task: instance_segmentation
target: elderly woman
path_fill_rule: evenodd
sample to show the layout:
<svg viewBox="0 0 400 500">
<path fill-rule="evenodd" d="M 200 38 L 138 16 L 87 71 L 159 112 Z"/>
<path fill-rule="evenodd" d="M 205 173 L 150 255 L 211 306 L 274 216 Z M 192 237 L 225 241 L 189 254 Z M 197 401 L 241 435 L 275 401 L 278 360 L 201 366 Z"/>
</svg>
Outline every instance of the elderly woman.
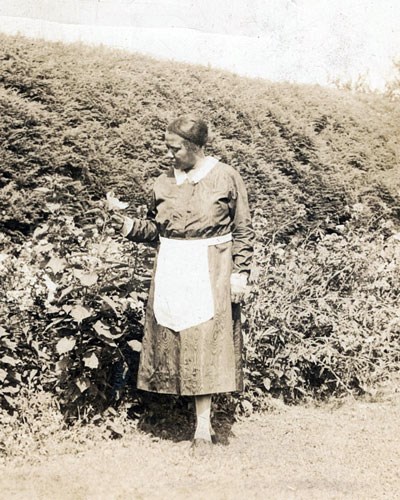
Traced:
<svg viewBox="0 0 400 500">
<path fill-rule="evenodd" d="M 147 219 L 125 219 L 123 234 L 133 242 L 149 242 L 160 241 L 152 283 L 150 288 L 138 378 L 138 388 L 151 392 L 194 396 L 197 420 L 193 443 L 196 446 L 214 441 L 210 419 L 211 394 L 243 390 L 240 318 L 239 304 L 243 298 L 249 274 L 253 248 L 253 233 L 245 186 L 238 172 L 231 167 L 203 153 L 208 136 L 208 127 L 204 121 L 190 116 L 181 116 L 168 125 L 165 135 L 166 144 L 175 166 L 156 179 Z"/>
</svg>

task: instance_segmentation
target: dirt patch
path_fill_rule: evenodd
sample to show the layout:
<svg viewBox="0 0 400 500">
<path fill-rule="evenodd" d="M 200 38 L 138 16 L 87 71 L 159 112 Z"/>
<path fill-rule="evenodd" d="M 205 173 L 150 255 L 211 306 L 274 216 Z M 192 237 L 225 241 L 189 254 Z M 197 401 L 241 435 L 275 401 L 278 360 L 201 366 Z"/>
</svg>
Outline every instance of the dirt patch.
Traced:
<svg viewBox="0 0 400 500">
<path fill-rule="evenodd" d="M 283 407 L 271 413 L 255 416 L 234 424 L 228 445 L 217 445 L 203 457 L 191 455 L 189 440 L 163 439 L 148 431 L 131 431 L 118 440 L 100 441 L 78 453 L 61 445 L 47 451 L 47 456 L 35 457 L 16 457 L 0 468 L 0 497 L 6 499 L 69 499 L 73 500 L 110 499 L 244 499 L 322 499 L 349 498 L 353 499 L 400 498 L 400 441 L 398 435 L 400 424 L 400 399 L 380 402 L 347 401 L 341 406 L 334 404 L 321 407 Z"/>
</svg>

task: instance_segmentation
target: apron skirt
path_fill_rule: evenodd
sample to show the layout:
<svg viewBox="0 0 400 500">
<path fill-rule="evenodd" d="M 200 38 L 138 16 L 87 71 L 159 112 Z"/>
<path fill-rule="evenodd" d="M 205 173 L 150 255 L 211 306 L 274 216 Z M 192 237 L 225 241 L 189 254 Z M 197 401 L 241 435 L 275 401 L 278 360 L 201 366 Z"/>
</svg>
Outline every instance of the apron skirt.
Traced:
<svg viewBox="0 0 400 500">
<path fill-rule="evenodd" d="M 149 293 L 138 375 L 138 388 L 146 391 L 169 394 L 186 395 L 199 395 L 238 391 L 243 391 L 242 349 L 243 345 L 240 321 L 240 305 L 231 303 L 230 290 L 230 277 L 232 270 L 232 241 L 208 247 L 209 271 L 214 303 L 214 318 L 197 325 L 177 332 L 157 323 L 153 312 L 154 296 L 154 273 Z M 156 257 L 155 270 L 158 263 Z"/>
</svg>

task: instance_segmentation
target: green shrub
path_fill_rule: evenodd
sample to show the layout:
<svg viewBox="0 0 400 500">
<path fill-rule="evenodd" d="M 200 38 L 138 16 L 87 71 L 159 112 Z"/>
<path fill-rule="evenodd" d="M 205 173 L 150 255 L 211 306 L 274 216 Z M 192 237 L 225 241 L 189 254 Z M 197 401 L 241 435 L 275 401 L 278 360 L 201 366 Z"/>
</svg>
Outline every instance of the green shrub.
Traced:
<svg viewBox="0 0 400 500">
<path fill-rule="evenodd" d="M 6 300 L 1 304 L 0 317 L 4 326 L 0 331 L 0 354 L 2 385 L 0 392 L 1 403 L 13 409 L 13 395 L 17 395 L 23 387 L 50 390 L 58 394 L 61 407 L 65 415 L 70 418 L 90 416 L 120 399 L 129 386 L 134 387 L 142 329 L 143 308 L 148 271 L 142 267 L 146 263 L 145 248 L 139 247 L 132 251 L 132 245 L 105 225 L 108 214 L 104 203 L 93 202 L 81 182 L 61 177 L 53 176 L 48 187 L 46 208 L 52 212 L 46 223 L 38 226 L 29 241 L 23 244 L 14 255 L 12 251 L 2 254 L 0 273 Z"/>
<path fill-rule="evenodd" d="M 400 358 L 398 305 L 400 297 L 400 232 L 386 238 L 366 232 L 357 234 L 353 230 L 354 221 L 350 221 L 336 233 L 328 234 L 316 240 L 303 240 L 300 245 L 273 243 L 258 246 L 257 259 L 264 271 L 252 293 L 247 320 L 247 339 L 248 385 L 250 392 L 283 394 L 289 401 L 303 396 L 327 396 L 332 394 L 368 392 L 398 369 Z M 257 222 L 262 226 L 264 222 L 261 216 Z"/>
<path fill-rule="evenodd" d="M 347 206 L 359 202 L 380 206 L 389 212 L 397 210 L 399 182 L 396 172 L 399 156 L 398 131 L 400 120 L 398 104 L 373 94 L 354 95 L 349 92 L 312 86 L 281 84 L 238 77 L 226 72 L 182 64 L 160 62 L 139 55 L 78 45 L 66 46 L 59 43 L 33 42 L 22 38 L 1 36 L 3 54 L 0 60 L 0 108 L 3 118 L 0 128 L 2 144 L 2 164 L 0 182 L 0 209 L 4 212 L 0 227 L 15 236 L 15 229 L 28 236 L 49 215 L 34 188 L 46 186 L 45 175 L 66 175 L 84 181 L 93 196 L 101 197 L 112 188 L 120 198 L 145 203 L 154 178 L 169 165 L 164 157 L 163 133 L 169 120 L 180 112 L 199 112 L 212 124 L 213 136 L 209 151 L 240 170 L 247 182 L 253 208 L 266 205 L 267 230 L 271 236 L 279 226 L 283 238 L 295 233 L 346 221 L 348 216 Z M 303 215 L 291 223 L 298 211 Z"/>
<path fill-rule="evenodd" d="M 212 137 L 208 151 L 240 170 L 248 187 L 257 236 L 256 263 L 260 271 L 246 310 L 247 387 L 243 397 L 257 407 L 267 392 L 293 400 L 303 397 L 366 391 L 398 369 L 399 355 L 398 293 L 399 259 L 399 102 L 390 97 L 243 78 L 207 68 L 159 61 L 137 55 L 79 45 L 69 46 L 1 35 L 0 66 L 1 155 L 0 174 L 0 269 L 1 287 L 0 316 L 0 404 L 10 410 L 18 407 L 18 396 L 22 389 L 55 393 L 67 418 L 89 417 L 129 395 L 134 388 L 143 310 L 151 265 L 152 250 L 126 242 L 100 222 L 108 217 L 102 200 L 110 189 L 130 204 L 127 213 L 135 215 L 146 202 L 155 177 L 169 166 L 162 136 L 168 121 L 181 112 L 198 112 L 211 123 Z"/>
</svg>

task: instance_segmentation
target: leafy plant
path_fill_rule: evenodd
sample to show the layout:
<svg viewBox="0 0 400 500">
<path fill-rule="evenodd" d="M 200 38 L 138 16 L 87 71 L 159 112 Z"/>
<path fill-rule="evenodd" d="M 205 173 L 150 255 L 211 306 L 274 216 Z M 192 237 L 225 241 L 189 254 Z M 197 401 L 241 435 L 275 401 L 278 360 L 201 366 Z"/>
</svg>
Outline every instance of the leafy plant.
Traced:
<svg viewBox="0 0 400 500">
<path fill-rule="evenodd" d="M 29 346 L 37 350 L 39 371 L 46 372 L 46 385 L 58 393 L 64 414 L 72 417 L 100 410 L 121 398 L 129 383 L 133 387 L 142 330 L 142 320 L 148 271 L 143 269 L 143 247 L 132 251 L 132 244 L 115 235 L 113 229 L 106 224 L 109 214 L 105 202 L 92 202 L 80 182 L 64 178 L 53 178 L 46 207 L 53 212 L 46 222 L 36 229 L 31 240 L 23 246 L 17 258 L 6 254 L 5 262 L 10 261 L 14 267 L 23 262 L 22 274 L 27 278 L 17 283 L 24 288 L 8 291 L 10 305 L 2 311 L 2 316 L 11 326 L 10 330 L 1 329 L 1 344 L 5 350 L 1 360 L 9 368 L 0 373 L 7 383 L 2 390 L 4 399 L 12 406 L 8 393 L 16 394 L 27 375 L 25 365 L 21 374 L 16 373 L 16 367 L 21 364 L 22 335 L 32 339 Z M 14 327 L 10 320 L 14 315 L 21 321 L 21 311 L 25 311 L 26 326 Z M 80 194 L 80 199 L 72 202 L 70 195 L 76 189 Z M 85 205 L 86 210 L 70 215 L 77 205 Z M 3 262 L 5 275 L 11 271 Z M 18 302 L 18 313 L 12 306 Z M 28 376 L 35 378 L 31 370 Z"/>
<path fill-rule="evenodd" d="M 400 233 L 393 232 L 389 238 L 380 237 L 379 242 L 370 232 L 358 233 L 353 232 L 354 220 L 339 228 L 338 232 L 316 239 L 310 238 L 299 245 L 268 242 L 258 246 L 257 260 L 265 265 L 264 271 L 252 293 L 247 320 L 247 371 L 249 392 L 281 394 L 290 400 L 307 396 L 311 397 L 345 393 L 355 394 L 367 392 L 398 370 L 400 355 L 399 343 L 400 325 L 398 317 L 400 253 Z M 360 207 L 355 207 L 353 218 L 357 219 Z M 257 221 L 262 226 L 262 218 Z"/>
<path fill-rule="evenodd" d="M 117 205 L 131 215 L 140 215 L 155 177 L 169 167 L 162 135 L 169 120 L 180 113 L 198 113 L 210 121 L 212 137 L 207 150 L 239 170 L 247 183 L 256 233 L 256 264 L 260 274 L 244 312 L 246 319 L 246 391 L 239 405 L 245 413 L 264 405 L 269 393 L 289 400 L 367 391 L 399 369 L 398 292 L 399 288 L 399 140 L 400 113 L 394 86 L 387 96 L 248 79 L 212 69 L 160 61 L 106 49 L 64 45 L 1 35 L 0 77 L 1 145 L 0 188 L 0 405 L 10 412 L 19 412 L 23 393 L 53 393 L 68 419 L 86 419 L 133 394 L 145 303 L 153 250 L 141 245 L 134 246 L 112 231 L 106 193 L 114 190 Z"/>
</svg>

